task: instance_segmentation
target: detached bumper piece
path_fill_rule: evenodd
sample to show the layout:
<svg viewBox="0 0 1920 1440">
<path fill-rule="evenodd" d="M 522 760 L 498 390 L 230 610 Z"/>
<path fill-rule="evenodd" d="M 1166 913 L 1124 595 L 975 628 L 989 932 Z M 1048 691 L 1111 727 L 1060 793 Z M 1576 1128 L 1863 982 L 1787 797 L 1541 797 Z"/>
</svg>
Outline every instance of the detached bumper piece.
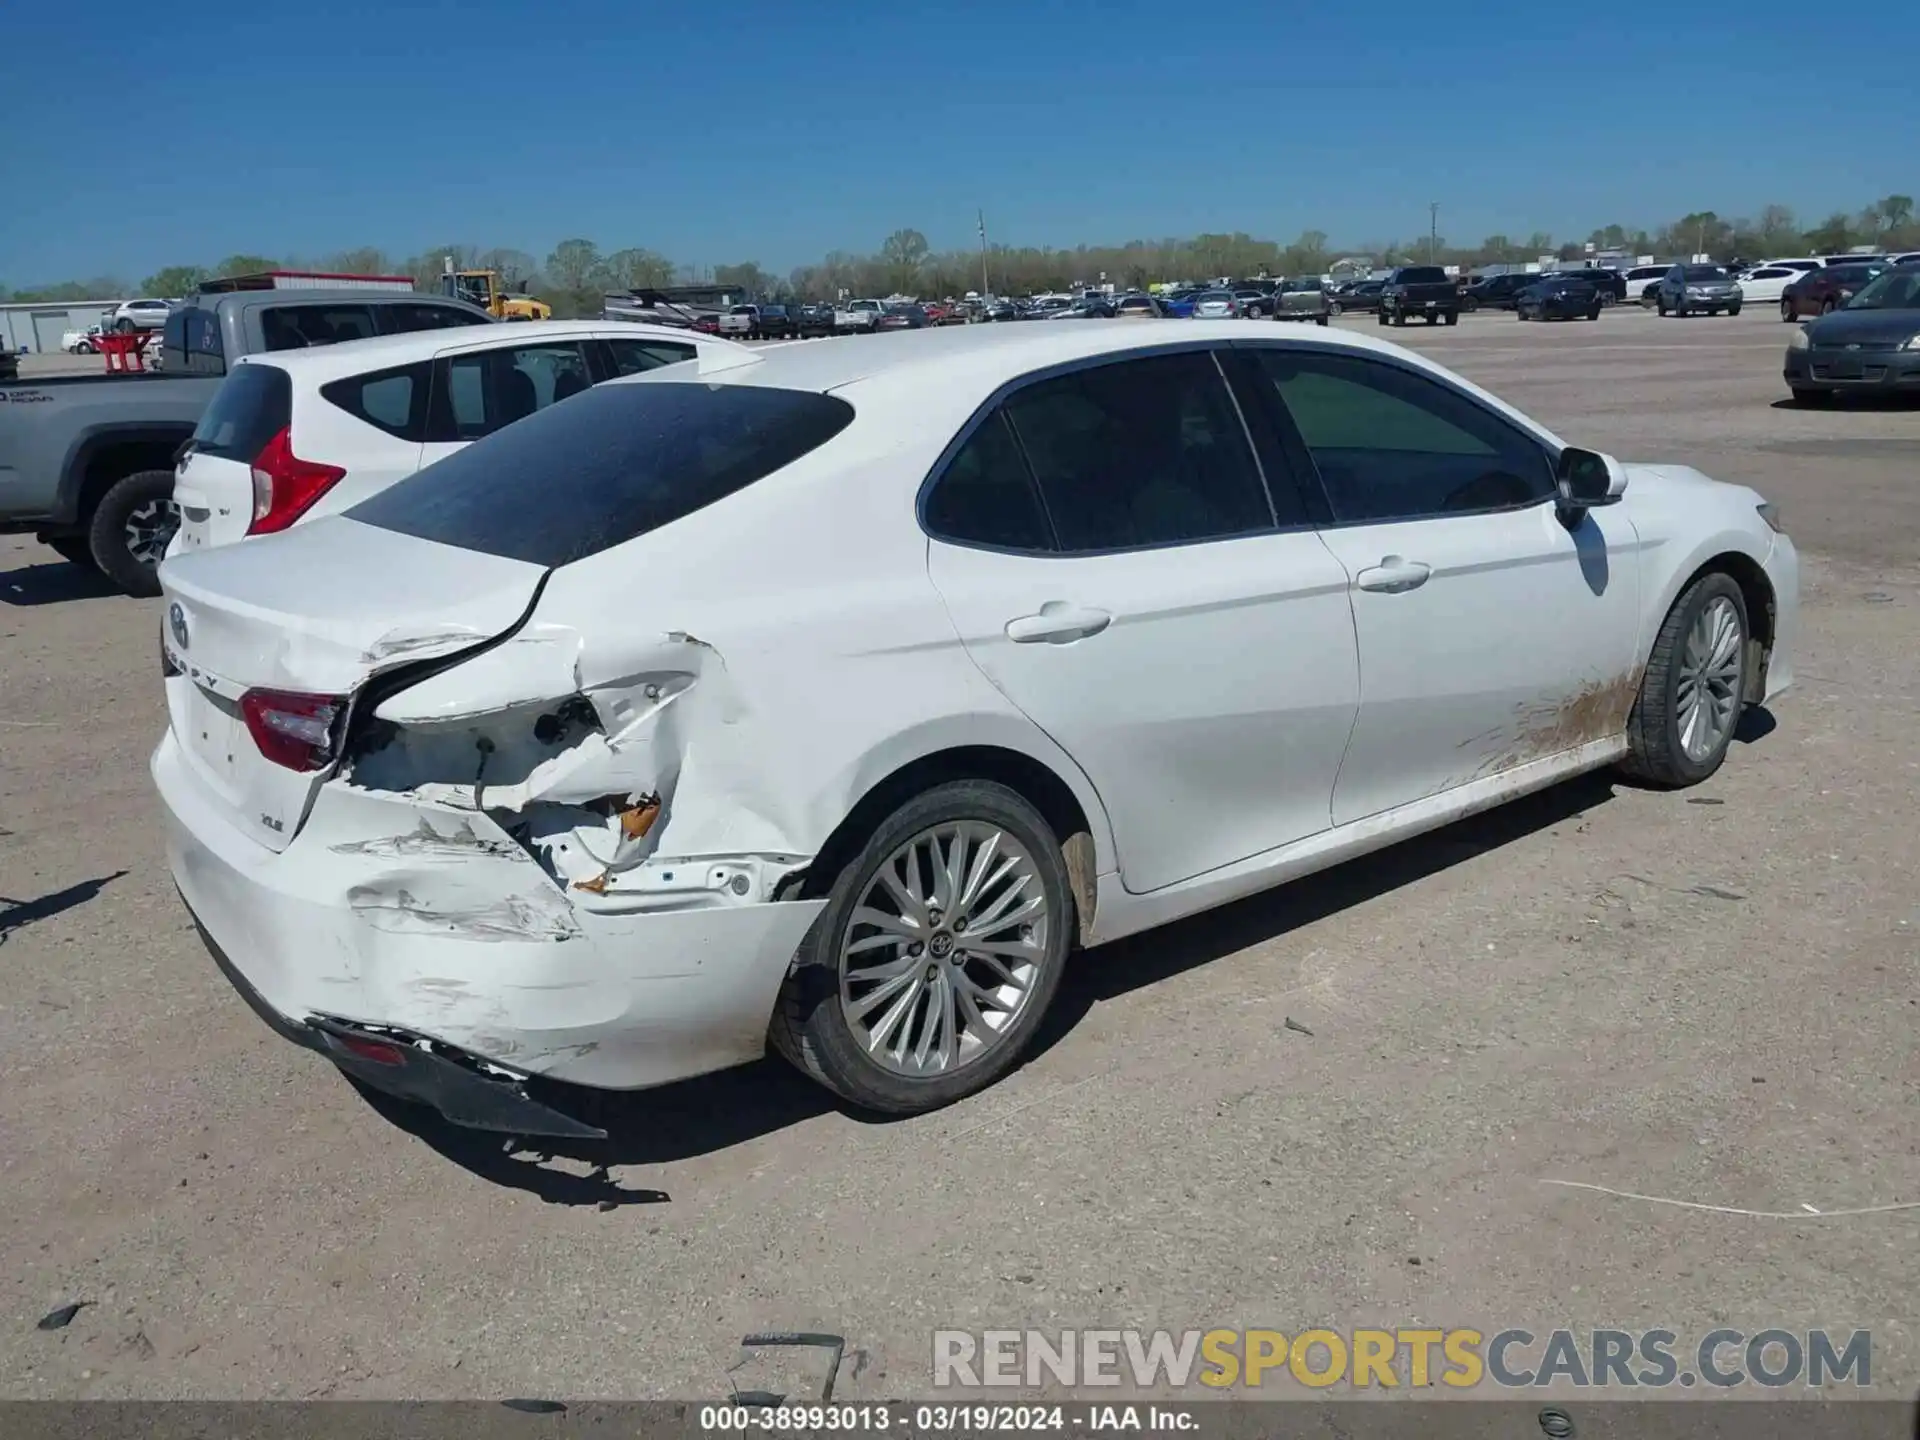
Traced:
<svg viewBox="0 0 1920 1440">
<path fill-rule="evenodd" d="M 430 1106 L 454 1125 L 509 1134 L 599 1140 L 607 1134 L 527 1096 L 522 1080 L 499 1068 L 420 1035 L 319 1016 L 298 1020 L 281 1014 L 265 1001 L 201 925 L 200 936 L 221 971 L 252 1010 L 281 1037 L 324 1055 L 346 1074 L 394 1098 Z"/>
</svg>

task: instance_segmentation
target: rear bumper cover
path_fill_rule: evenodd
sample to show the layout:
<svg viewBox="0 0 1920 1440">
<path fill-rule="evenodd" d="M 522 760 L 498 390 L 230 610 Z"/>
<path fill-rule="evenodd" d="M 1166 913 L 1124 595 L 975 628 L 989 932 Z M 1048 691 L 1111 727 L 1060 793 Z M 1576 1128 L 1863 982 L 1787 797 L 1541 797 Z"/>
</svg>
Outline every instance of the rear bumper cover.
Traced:
<svg viewBox="0 0 1920 1440">
<path fill-rule="evenodd" d="M 824 900 L 732 904 L 676 910 L 615 910 L 579 903 L 486 815 L 333 782 L 321 786 L 304 826 L 284 852 L 274 853 L 239 831 L 190 767 L 169 730 L 152 756 L 151 771 L 161 798 L 172 876 L 223 968 L 279 1033 L 341 1058 L 319 1021 L 389 1029 L 443 1047 L 457 1070 L 462 1056 L 520 1075 L 610 1089 L 648 1088 L 750 1061 L 765 1053 L 767 1026 L 792 957 Z M 375 1065 L 352 1072 L 391 1090 L 392 1067 Z"/>
</svg>

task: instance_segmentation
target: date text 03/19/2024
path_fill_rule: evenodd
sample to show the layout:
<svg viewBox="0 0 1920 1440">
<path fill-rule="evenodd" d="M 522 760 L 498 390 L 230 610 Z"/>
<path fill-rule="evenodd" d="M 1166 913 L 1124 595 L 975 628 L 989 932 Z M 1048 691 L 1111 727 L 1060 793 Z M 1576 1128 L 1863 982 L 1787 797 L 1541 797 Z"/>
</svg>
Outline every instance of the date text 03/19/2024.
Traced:
<svg viewBox="0 0 1920 1440">
<path fill-rule="evenodd" d="M 702 1433 L 715 1436 L 752 1434 L 897 1432 L 917 1435 L 1040 1432 L 1058 1433 L 1145 1430 L 1186 1432 L 1198 1429 L 1199 1420 L 1190 1407 L 1133 1404 L 1031 1405 L 945 1403 L 905 1404 L 889 1403 L 757 1406 L 717 1405 L 702 1407 L 699 1418 Z"/>
</svg>

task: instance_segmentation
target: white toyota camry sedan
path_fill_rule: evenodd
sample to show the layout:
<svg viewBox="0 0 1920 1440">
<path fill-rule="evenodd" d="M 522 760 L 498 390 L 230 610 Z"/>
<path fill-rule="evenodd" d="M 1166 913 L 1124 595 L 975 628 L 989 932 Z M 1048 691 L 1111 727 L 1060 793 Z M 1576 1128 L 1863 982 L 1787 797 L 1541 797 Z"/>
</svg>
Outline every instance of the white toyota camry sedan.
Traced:
<svg viewBox="0 0 1920 1440">
<path fill-rule="evenodd" d="M 1001 1077 L 1029 1046 L 1074 952 L 1225 903 L 1594 768 L 1616 764 L 1656 787 L 1696 784 L 1721 766 L 1741 713 L 1788 685 L 1799 589 L 1796 552 L 1764 498 L 1679 465 L 1627 464 L 1568 444 L 1489 394 L 1414 354 L 1357 334 L 1094 323 L 960 327 L 722 354 L 604 384 L 505 429 L 346 511 L 261 540 L 167 560 L 162 645 L 170 726 L 153 757 L 176 883 L 226 975 L 267 1022 L 365 1082 L 474 1126 L 528 1134 L 597 1134 L 586 1091 L 645 1088 L 779 1052 L 857 1106 L 903 1114 L 946 1104 Z"/>
</svg>

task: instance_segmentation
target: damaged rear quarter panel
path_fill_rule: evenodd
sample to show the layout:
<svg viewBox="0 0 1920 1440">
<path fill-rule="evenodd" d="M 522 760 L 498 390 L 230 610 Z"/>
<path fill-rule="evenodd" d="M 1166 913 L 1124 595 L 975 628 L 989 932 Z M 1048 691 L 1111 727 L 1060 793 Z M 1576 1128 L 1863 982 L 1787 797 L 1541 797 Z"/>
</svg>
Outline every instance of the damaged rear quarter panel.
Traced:
<svg viewBox="0 0 1920 1440">
<path fill-rule="evenodd" d="M 657 856 L 813 855 L 866 790 L 899 767 L 940 749 L 993 744 L 1029 755 L 1062 776 L 1093 822 L 1097 869 L 1111 868 L 1112 844 L 1098 800 L 1078 768 L 977 673 L 926 573 L 926 542 L 914 516 L 913 495 L 946 436 L 936 428 L 897 447 L 849 452 L 836 441 L 780 474 L 661 530 L 557 570 L 548 581 L 528 631 L 581 637 L 571 679 L 598 712 L 604 731 L 510 789 L 488 787 L 487 808 L 619 794 L 662 796 L 663 812 L 648 841 Z M 515 653 L 511 642 L 471 667 L 460 666 L 382 706 L 382 716 L 448 716 L 521 688 L 496 676 Z M 469 667 L 477 672 L 471 697 L 459 693 Z"/>
</svg>

